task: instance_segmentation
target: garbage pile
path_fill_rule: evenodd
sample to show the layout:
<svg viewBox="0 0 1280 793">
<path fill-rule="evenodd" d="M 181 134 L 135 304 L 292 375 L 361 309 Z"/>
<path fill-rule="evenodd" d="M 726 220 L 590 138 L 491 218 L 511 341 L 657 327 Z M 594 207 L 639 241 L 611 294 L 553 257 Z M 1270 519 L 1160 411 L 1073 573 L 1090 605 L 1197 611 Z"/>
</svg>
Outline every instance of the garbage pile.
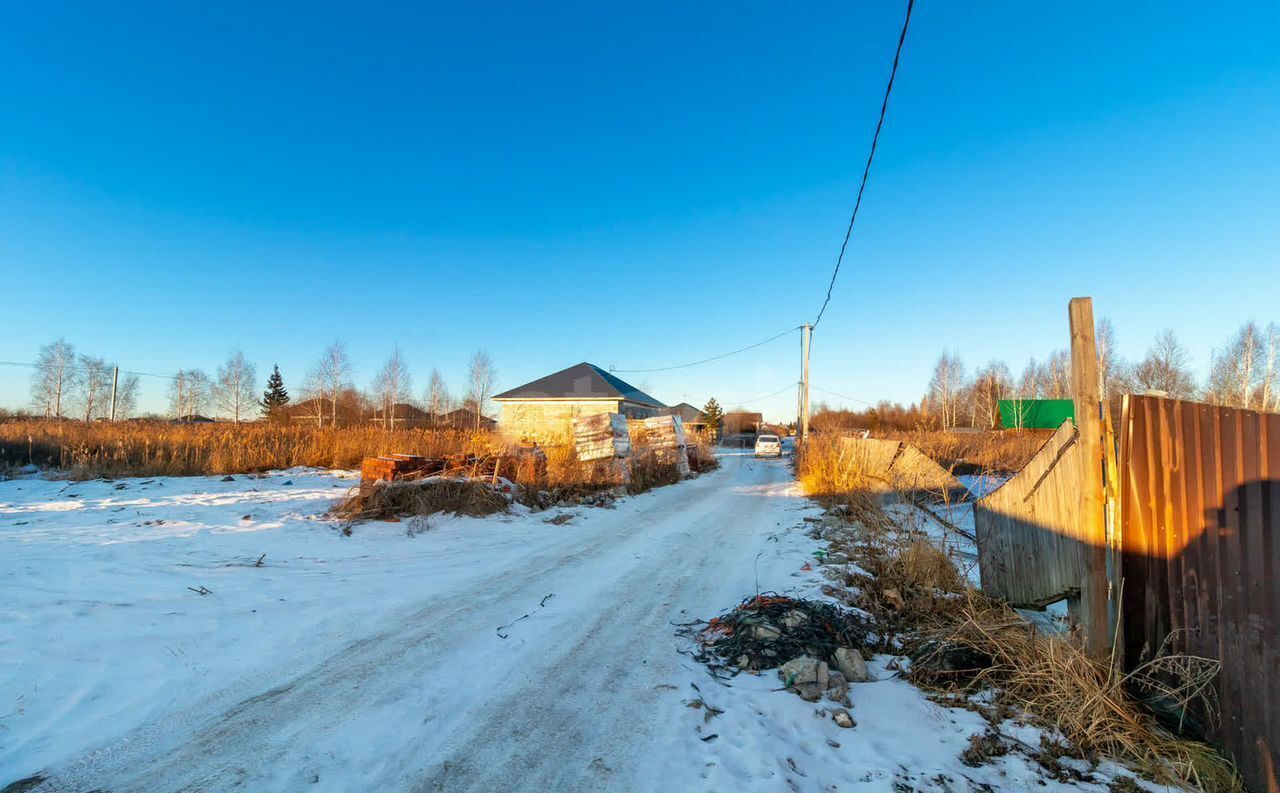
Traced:
<svg viewBox="0 0 1280 793">
<path fill-rule="evenodd" d="M 590 507 L 613 508 L 618 498 L 625 494 L 625 489 L 617 487 L 602 488 L 588 485 L 575 487 L 571 486 L 540 490 L 526 489 L 518 496 L 521 502 L 536 512 L 558 507 L 586 506 Z"/>
<path fill-rule="evenodd" d="M 847 684 L 869 679 L 861 648 L 868 642 L 869 628 L 862 616 L 833 604 L 766 593 L 748 598 L 735 608 L 706 622 L 697 622 L 684 626 L 697 642 L 691 655 L 711 669 L 713 675 L 724 679 L 740 673 L 779 668 L 785 687 L 812 702 L 826 695 L 839 702 L 847 699 Z"/>
</svg>

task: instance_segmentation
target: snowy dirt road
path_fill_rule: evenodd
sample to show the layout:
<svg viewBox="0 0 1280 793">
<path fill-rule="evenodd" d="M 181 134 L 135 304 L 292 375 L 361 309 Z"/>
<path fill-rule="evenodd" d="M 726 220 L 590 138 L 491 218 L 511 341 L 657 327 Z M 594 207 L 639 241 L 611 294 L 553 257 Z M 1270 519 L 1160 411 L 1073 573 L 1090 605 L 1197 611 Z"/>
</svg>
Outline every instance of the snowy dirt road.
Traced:
<svg viewBox="0 0 1280 793">
<path fill-rule="evenodd" d="M 726 453 L 720 470 L 601 508 L 573 507 L 493 516 L 359 523 L 348 538 L 324 515 L 355 481 L 351 472 L 294 470 L 253 477 L 64 482 L 40 478 L 0 481 L 0 791 L 167 793 L 174 791 L 755 791 L 789 793 L 990 793 L 997 790 L 1103 793 L 1122 769 L 1063 757 L 1054 771 L 1035 761 L 1042 732 L 1015 719 L 1001 727 L 1019 749 L 976 766 L 964 760 L 971 739 L 989 729 L 980 713 L 937 703 L 894 671 L 904 659 L 881 655 L 868 662 L 872 679 L 850 689 L 856 728 L 842 729 L 831 720 L 831 701 L 810 703 L 782 690 L 773 670 L 718 681 L 681 651 L 691 649 L 672 624 L 717 615 L 757 590 L 820 598 L 824 577 L 806 519 L 821 511 L 800 495 L 786 462 Z M 933 534 L 929 520 L 909 511 L 898 517 Z"/>
<path fill-rule="evenodd" d="M 352 619 L 322 621 L 301 591 L 275 621 L 245 623 L 243 642 L 236 641 L 230 613 L 216 615 L 215 631 L 233 631 L 215 650 L 229 656 L 216 672 L 193 678 L 189 694 L 170 692 L 165 707 L 114 711 L 113 737 L 60 758 L 49 743 L 25 736 L 50 759 L 49 767 L 23 767 L 16 751 L 0 780 L 38 771 L 48 776 L 38 791 L 381 790 L 641 790 L 702 788 L 707 742 L 685 704 L 692 663 L 677 652 L 672 624 L 716 613 L 756 589 L 794 589 L 811 545 L 796 528 L 813 509 L 796 491 L 786 462 L 729 455 L 719 472 L 623 501 L 616 510 L 582 509 L 566 527 L 545 524 L 546 513 L 509 520 L 458 521 L 416 537 L 383 538 L 383 544 L 408 545 L 422 552 L 398 558 L 389 588 L 356 581 L 346 598 L 359 601 Z M 263 630 L 297 631 L 290 622 L 317 624 L 316 634 L 277 653 Z M 317 554 L 348 541 L 314 523 L 303 530 Z M 331 608 L 351 610 L 334 579 L 318 596 Z M 10 740 L 25 726 L 11 720 L 0 741 Z M 230 513 L 242 510 L 230 493 Z M 47 683 L 73 688 L 72 680 Z"/>
</svg>

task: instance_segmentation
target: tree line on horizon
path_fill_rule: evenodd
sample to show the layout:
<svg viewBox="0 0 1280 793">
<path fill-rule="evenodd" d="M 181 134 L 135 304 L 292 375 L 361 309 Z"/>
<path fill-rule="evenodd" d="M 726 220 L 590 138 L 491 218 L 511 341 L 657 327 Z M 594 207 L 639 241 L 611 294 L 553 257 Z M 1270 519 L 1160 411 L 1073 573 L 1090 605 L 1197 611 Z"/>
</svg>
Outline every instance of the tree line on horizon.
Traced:
<svg viewBox="0 0 1280 793">
<path fill-rule="evenodd" d="M 166 415 L 137 415 L 141 385 L 139 375 L 121 371 L 115 394 L 115 419 L 158 418 L 189 420 L 211 413 L 236 423 L 255 420 L 313 420 L 320 426 L 376 420 L 391 429 L 419 410 L 434 421 L 459 408 L 473 412 L 478 428 L 497 386 L 497 371 L 487 351 L 478 350 L 469 361 L 464 395 L 458 397 L 451 392 L 438 369 L 432 368 L 425 391 L 416 396 L 410 370 L 397 345 L 365 390 L 355 386 L 355 368 L 344 342 L 338 340 L 329 345 L 303 378 L 300 401 L 293 401 L 278 366 L 274 364 L 263 391 L 258 392 L 257 368 L 238 350 L 233 350 L 212 376 L 200 369 L 180 369 L 168 378 Z M 52 419 L 102 420 L 110 417 L 112 380 L 116 365 L 102 358 L 77 352 L 74 345 L 61 338 L 42 347 L 33 368 L 30 389 L 30 409 L 34 415 Z"/>
<path fill-rule="evenodd" d="M 1207 372 L 1199 378 L 1191 367 L 1189 354 L 1170 328 L 1159 332 L 1141 360 L 1130 362 L 1117 355 L 1113 323 L 1103 318 L 1095 331 L 1099 374 L 1099 392 L 1115 415 L 1123 394 L 1157 392 L 1176 399 L 1197 400 L 1222 406 L 1280 413 L 1280 326 L 1273 321 L 1264 328 L 1254 321 L 1245 322 L 1225 344 L 1213 350 Z M 936 362 L 925 394 L 919 402 L 907 405 L 885 401 L 861 410 L 837 410 L 818 402 L 811 422 L 817 430 L 860 428 L 901 430 L 955 427 L 993 429 L 1000 426 L 999 401 L 1011 399 L 1072 399 L 1070 351 L 1060 348 L 1041 361 L 1032 358 L 1015 378 L 1006 362 L 996 359 L 970 374 L 957 351 L 944 351 Z"/>
</svg>

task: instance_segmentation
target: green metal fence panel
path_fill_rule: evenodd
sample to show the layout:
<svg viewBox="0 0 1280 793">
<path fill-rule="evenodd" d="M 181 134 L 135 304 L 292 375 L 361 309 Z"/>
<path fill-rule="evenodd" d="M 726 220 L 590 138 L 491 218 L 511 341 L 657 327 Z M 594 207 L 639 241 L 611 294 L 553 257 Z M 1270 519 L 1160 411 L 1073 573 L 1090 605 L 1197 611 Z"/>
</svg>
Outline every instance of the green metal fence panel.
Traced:
<svg viewBox="0 0 1280 793">
<path fill-rule="evenodd" d="M 1001 421 L 1001 427 L 1005 429 L 1056 429 L 1067 419 L 1074 421 L 1074 401 L 1069 399 L 1012 399 L 999 401 L 998 405 Z"/>
</svg>

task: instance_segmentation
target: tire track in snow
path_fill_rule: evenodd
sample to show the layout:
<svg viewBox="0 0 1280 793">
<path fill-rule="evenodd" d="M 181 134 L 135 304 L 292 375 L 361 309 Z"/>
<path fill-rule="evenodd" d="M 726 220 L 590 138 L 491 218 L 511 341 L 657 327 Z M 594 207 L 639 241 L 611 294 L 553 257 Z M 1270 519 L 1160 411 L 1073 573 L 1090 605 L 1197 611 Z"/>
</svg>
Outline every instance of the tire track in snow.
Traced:
<svg viewBox="0 0 1280 793">
<path fill-rule="evenodd" d="M 645 496 L 653 501 L 617 532 L 599 533 L 568 554 L 558 545 L 532 556 L 519 570 L 496 570 L 459 592 L 433 599 L 382 622 L 382 630 L 347 644 L 319 665 L 268 681 L 255 676 L 197 705 L 162 718 L 90 754 L 53 776 L 39 790 L 199 790 L 292 788 L 303 783 L 323 784 L 323 771 L 341 759 L 340 752 L 313 756 L 310 749 L 339 731 L 369 705 L 415 695 L 423 699 L 428 718 L 398 746 L 385 746 L 387 761 L 377 771 L 387 781 L 417 775 L 423 786 L 444 779 L 481 779 L 462 762 L 422 762 L 488 747 L 489 754 L 509 752 L 524 769 L 519 778 L 532 779 L 526 767 L 546 746 L 511 733 L 512 712 L 539 725 L 538 735 L 575 736 L 580 747 L 600 747 L 602 741 L 584 742 L 578 729 L 591 714 L 554 704 L 568 700 L 572 681 L 605 670 L 591 682 L 600 687 L 610 680 L 634 687 L 626 669 L 600 662 L 599 651 L 613 643 L 616 655 L 633 658 L 649 649 L 655 656 L 669 655 L 670 630 L 662 606 L 641 595 L 655 595 L 674 585 L 672 561 L 684 559 L 680 575 L 691 580 L 717 548 L 724 532 L 695 536 L 705 515 L 717 526 L 749 518 L 754 499 L 734 491 L 743 472 L 754 468 L 731 456 L 719 473 Z M 445 681 L 449 665 L 492 638 L 491 629 L 533 600 L 582 575 L 590 565 L 613 561 L 623 575 L 587 604 L 587 613 L 608 602 L 618 606 L 600 610 L 582 634 L 556 637 L 564 651 L 531 658 L 510 652 L 505 672 L 537 669 L 539 673 L 496 699 L 504 706 L 495 710 L 473 702 L 448 711 L 430 703 L 442 693 L 422 684 L 433 669 Z M 553 780 L 559 767 L 567 773 L 573 764 L 542 765 L 540 779 Z M 626 638 L 614 635 L 619 624 L 645 625 Z M 651 547 L 655 525 L 662 528 L 662 558 Z M 629 711 L 653 704 L 653 693 L 628 703 Z M 642 723 L 645 714 L 617 712 L 629 724 Z M 441 742 L 433 737 L 457 733 L 472 737 Z M 563 670 L 548 686 L 547 669 Z"/>
</svg>

